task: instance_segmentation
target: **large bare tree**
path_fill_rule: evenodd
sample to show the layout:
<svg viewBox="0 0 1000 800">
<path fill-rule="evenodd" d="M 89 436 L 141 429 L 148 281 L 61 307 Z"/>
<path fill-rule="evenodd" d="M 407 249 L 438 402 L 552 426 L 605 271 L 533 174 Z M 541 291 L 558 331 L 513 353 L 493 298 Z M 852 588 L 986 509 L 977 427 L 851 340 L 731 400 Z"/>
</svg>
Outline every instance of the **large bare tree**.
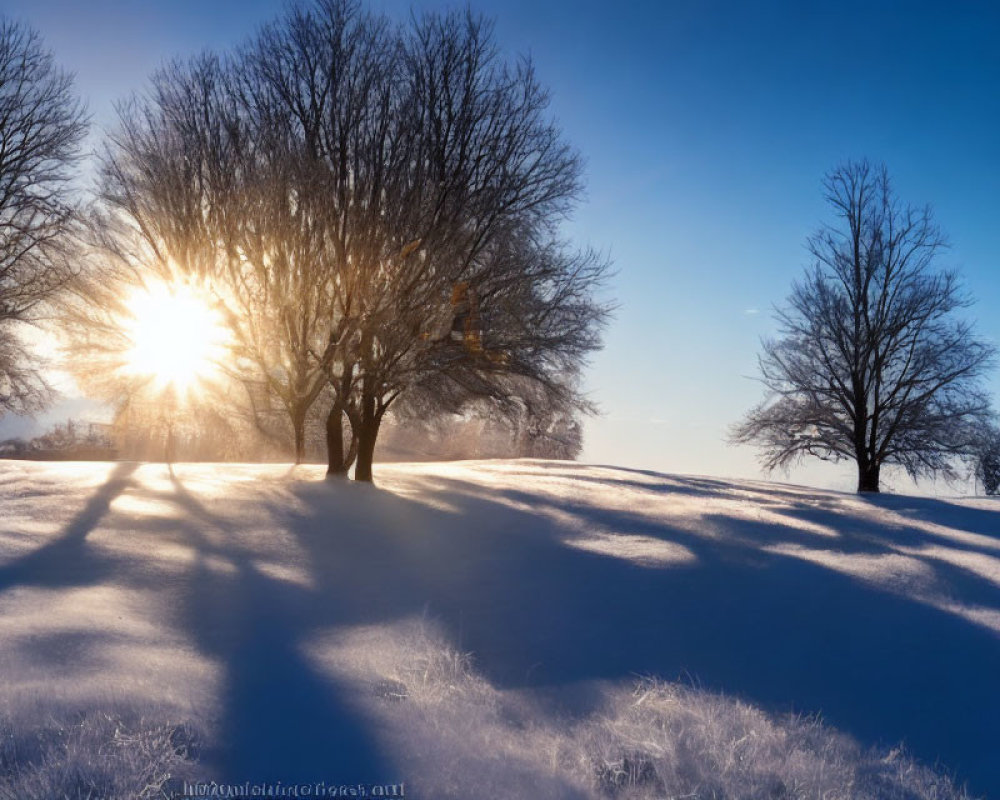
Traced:
<svg viewBox="0 0 1000 800">
<path fill-rule="evenodd" d="M 982 424 L 990 416 L 989 400 L 979 380 L 994 358 L 994 348 L 974 335 L 971 324 L 956 313 L 970 304 L 954 272 L 938 269 L 938 260 L 947 243 L 928 209 L 901 204 L 894 192 L 885 166 L 859 160 L 842 165 L 827 175 L 823 188 L 835 218 L 807 241 L 814 262 L 803 280 L 794 286 L 786 307 L 777 313 L 780 336 L 764 342 L 759 371 L 770 396 L 735 429 L 734 441 L 762 446 L 762 464 L 769 469 L 787 465 L 806 455 L 831 461 L 854 460 L 858 468 L 858 492 L 878 492 L 882 465 L 901 465 L 914 479 L 923 475 L 952 475 L 956 459 L 974 457 Z"/>
<path fill-rule="evenodd" d="M 356 479 L 369 480 L 379 424 L 396 397 L 444 377 L 480 387 L 479 395 L 501 392 L 504 375 L 534 380 L 552 393 L 576 400 L 570 376 L 594 347 L 607 309 L 590 297 L 606 272 L 606 261 L 591 252 L 577 253 L 556 241 L 557 227 L 580 195 L 580 161 L 547 116 L 547 98 L 526 61 L 511 65 L 498 57 L 488 24 L 469 14 L 428 15 L 401 27 L 366 12 L 353 0 L 323 0 L 292 9 L 225 61 L 206 56 L 159 72 L 151 93 L 123 109 L 122 124 L 105 161 L 106 200 L 127 227 L 165 262 L 210 280 L 236 334 L 232 374 L 282 403 L 291 420 L 300 457 L 304 419 L 317 400 L 332 397 L 327 422 L 331 473 L 343 473 L 357 452 Z M 344 443 L 343 419 L 350 420 L 353 444 Z"/>
<path fill-rule="evenodd" d="M 424 16 L 403 33 L 399 101 L 389 137 L 400 155 L 386 164 L 380 148 L 365 147 L 359 154 L 371 179 L 364 183 L 368 196 L 354 207 L 354 241 L 346 249 L 357 283 L 358 327 L 341 360 L 357 377 L 343 401 L 358 435 L 357 479 L 370 480 L 374 450 L 382 418 L 398 397 L 423 385 L 449 379 L 475 384 L 495 394 L 504 384 L 499 375 L 532 379 L 568 397 L 572 384 L 558 380 L 579 367 L 586 354 L 596 348 L 607 309 L 592 298 L 606 271 L 606 262 L 592 253 L 572 253 L 554 241 L 557 225 L 571 211 L 581 191 L 580 160 L 547 115 L 548 99 L 527 61 L 511 65 L 498 56 L 489 24 L 467 13 Z"/>
<path fill-rule="evenodd" d="M 85 111 L 74 95 L 72 77 L 58 69 L 35 31 L 0 16 L 0 411 L 31 412 L 42 406 L 50 393 L 17 329 L 36 321 L 43 306 L 64 285 L 70 273 L 75 209 L 71 197 L 72 172 L 87 125 Z"/>
</svg>

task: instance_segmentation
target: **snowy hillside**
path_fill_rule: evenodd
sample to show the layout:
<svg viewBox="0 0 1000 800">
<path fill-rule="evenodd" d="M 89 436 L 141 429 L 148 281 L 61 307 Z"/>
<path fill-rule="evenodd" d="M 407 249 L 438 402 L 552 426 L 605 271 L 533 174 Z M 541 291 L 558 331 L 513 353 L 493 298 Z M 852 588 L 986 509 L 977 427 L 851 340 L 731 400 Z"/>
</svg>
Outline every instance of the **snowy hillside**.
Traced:
<svg viewBox="0 0 1000 800">
<path fill-rule="evenodd" d="M 583 796 L 583 790 L 557 776 L 558 746 L 546 756 L 532 737 L 542 722 L 563 729 L 600 717 L 644 675 L 685 682 L 771 712 L 821 713 L 823 721 L 867 747 L 904 745 L 917 760 L 953 771 L 974 793 L 1000 796 L 1000 505 L 988 499 L 862 498 L 784 485 L 675 476 L 554 462 L 515 461 L 383 466 L 376 471 L 377 486 L 324 482 L 319 467 L 164 465 L 0 463 L 0 700 L 15 711 L 34 703 L 79 708 L 128 702 L 197 721 L 211 733 L 203 755 L 204 775 L 231 780 L 315 780 L 422 784 L 444 797 L 490 786 L 483 796 L 527 796 L 513 786 L 531 786 L 535 796 Z M 430 693 L 443 703 L 459 683 L 468 688 L 469 707 L 437 716 L 417 709 Z"/>
</svg>

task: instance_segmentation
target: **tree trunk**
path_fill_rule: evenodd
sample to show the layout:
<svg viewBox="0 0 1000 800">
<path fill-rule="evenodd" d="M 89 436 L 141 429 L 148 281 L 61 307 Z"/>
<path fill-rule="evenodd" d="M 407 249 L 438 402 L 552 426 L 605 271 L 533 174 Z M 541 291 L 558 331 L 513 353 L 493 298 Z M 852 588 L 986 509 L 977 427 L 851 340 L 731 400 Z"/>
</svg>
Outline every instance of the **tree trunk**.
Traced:
<svg viewBox="0 0 1000 800">
<path fill-rule="evenodd" d="M 858 493 L 876 493 L 880 492 L 879 483 L 880 464 L 875 463 L 863 464 L 859 462 Z"/>
<path fill-rule="evenodd" d="M 176 456 L 176 447 L 174 433 L 174 428 L 171 422 L 167 427 L 164 451 L 164 460 L 166 464 L 171 465 L 174 463 Z"/>
<path fill-rule="evenodd" d="M 294 435 L 295 459 L 295 464 L 299 464 L 303 463 L 305 456 L 305 412 L 297 412 L 292 414 L 292 420 Z"/>
<path fill-rule="evenodd" d="M 328 457 L 328 464 L 327 477 L 337 477 L 346 476 L 358 453 L 358 437 L 354 430 L 354 424 L 349 419 L 351 431 L 351 442 L 345 453 L 344 447 L 343 426 L 344 411 L 342 406 L 339 402 L 334 404 L 327 418 L 326 427 L 326 437 Z"/>
<path fill-rule="evenodd" d="M 359 481 L 371 482 L 374 451 L 382 415 L 377 410 L 375 398 L 370 395 L 363 395 L 361 402 L 361 424 L 358 436 L 357 463 L 355 469 L 354 480 Z"/>
<path fill-rule="evenodd" d="M 344 464 L 343 429 L 343 412 L 339 403 L 334 403 L 328 415 L 326 422 L 326 440 L 328 460 L 327 476 L 338 476 L 347 474 Z"/>
</svg>

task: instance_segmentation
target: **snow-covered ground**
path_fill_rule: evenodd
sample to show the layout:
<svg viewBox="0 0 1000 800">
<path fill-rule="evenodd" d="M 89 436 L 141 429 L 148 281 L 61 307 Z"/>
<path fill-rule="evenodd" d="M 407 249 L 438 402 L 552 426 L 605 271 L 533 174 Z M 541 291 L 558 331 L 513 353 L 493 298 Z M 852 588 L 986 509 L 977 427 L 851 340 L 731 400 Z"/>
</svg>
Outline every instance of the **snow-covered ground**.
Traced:
<svg viewBox="0 0 1000 800">
<path fill-rule="evenodd" d="M 408 780 L 426 763 L 460 762 L 472 790 L 488 779 L 532 782 L 533 760 L 513 743 L 476 743 L 474 728 L 397 714 L 435 658 L 434 675 L 473 675 L 489 698 L 507 698 L 502 724 L 517 731 L 520 717 L 577 723 L 605 710 L 611 697 L 643 675 L 690 682 L 772 712 L 812 712 L 865 746 L 903 743 L 921 761 L 950 769 L 975 792 L 1000 796 L 1000 504 L 988 499 L 864 498 L 779 484 L 671 476 L 617 468 L 533 461 L 380 466 L 374 486 L 325 482 L 319 467 L 220 465 L 52 464 L 0 461 L 0 698 L 13 709 L 33 702 L 78 707 L 133 702 L 199 720 L 211 734 L 204 767 L 211 778 L 386 783 Z"/>
</svg>

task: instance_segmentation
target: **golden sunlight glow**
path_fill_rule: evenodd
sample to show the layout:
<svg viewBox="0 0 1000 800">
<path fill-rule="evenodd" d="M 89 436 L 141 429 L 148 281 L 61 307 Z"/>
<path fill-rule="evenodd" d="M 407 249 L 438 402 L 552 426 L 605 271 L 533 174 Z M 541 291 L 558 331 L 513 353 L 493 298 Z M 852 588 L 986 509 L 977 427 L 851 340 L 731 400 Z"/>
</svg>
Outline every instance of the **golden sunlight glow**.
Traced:
<svg viewBox="0 0 1000 800">
<path fill-rule="evenodd" d="M 156 388 L 164 389 L 170 387 L 180 391 L 190 390 L 199 380 L 209 377 L 216 369 L 228 338 L 219 316 L 209 303 L 206 294 L 187 284 L 172 284 L 159 283 L 136 292 L 128 303 L 130 318 L 126 324 L 127 334 L 132 345 L 126 355 L 126 368 L 131 374 L 149 376 L 154 380 Z"/>
</svg>

